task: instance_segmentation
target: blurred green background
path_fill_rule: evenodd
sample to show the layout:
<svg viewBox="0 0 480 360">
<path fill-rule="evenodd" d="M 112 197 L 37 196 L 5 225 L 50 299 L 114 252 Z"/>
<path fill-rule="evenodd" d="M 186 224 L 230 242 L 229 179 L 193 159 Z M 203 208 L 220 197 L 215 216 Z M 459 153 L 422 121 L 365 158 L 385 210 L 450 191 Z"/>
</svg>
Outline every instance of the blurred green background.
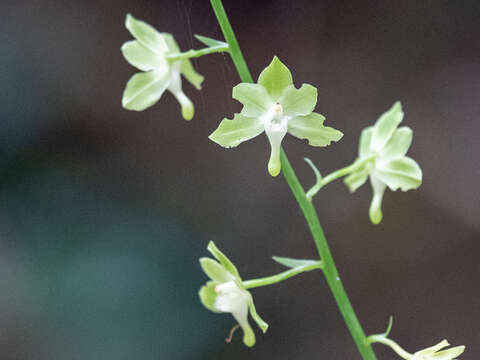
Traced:
<svg viewBox="0 0 480 360">
<path fill-rule="evenodd" d="M 197 263 L 211 239 L 234 260 L 245 279 L 283 271 L 270 256 L 314 257 L 315 249 L 303 218 L 283 179 L 266 174 L 269 147 L 263 135 L 234 149 L 224 150 L 206 138 L 224 117 L 231 117 L 241 106 L 231 99 L 231 88 L 240 81 L 229 58 L 220 54 L 194 60 L 195 67 L 207 77 L 200 93 L 185 83 L 184 88 L 197 107 L 194 121 L 185 122 L 173 97 L 166 93 L 157 106 L 141 113 L 124 111 L 120 105 L 123 88 L 135 70 L 121 57 L 120 46 L 131 37 L 123 26 L 126 12 L 174 34 L 183 50 L 203 46 L 192 37 L 193 33 L 222 38 L 208 1 L 193 0 L 127 1 L 98 1 L 1 0 L 0 35 L 0 359 L 9 360 L 244 359 L 360 359 L 321 274 L 311 272 L 276 286 L 253 290 L 258 311 L 271 327 L 265 336 L 259 333 L 255 349 L 245 349 L 238 333 L 231 345 L 223 342 L 234 322 L 230 315 L 216 315 L 202 308 L 196 292 L 206 279 Z M 308 187 L 315 179 L 302 158 L 308 155 L 324 174 L 349 163 L 355 158 L 359 133 L 399 98 L 404 103 L 404 124 L 414 129 L 414 141 L 409 154 L 418 161 L 424 172 L 424 183 L 418 191 L 385 194 L 383 223 L 375 228 L 368 221 L 369 185 L 350 195 L 342 182 L 331 184 L 314 201 L 348 292 L 367 333 L 383 331 L 390 315 L 395 315 L 392 336 L 412 352 L 447 338 L 452 344 L 468 346 L 462 360 L 480 357 L 480 238 L 480 135 L 480 4 L 476 1 L 224 1 L 255 79 L 275 54 L 291 68 L 297 85 L 308 81 L 320 89 L 317 110 L 328 117 L 326 123 L 346 133 L 341 142 L 319 150 L 289 136 L 283 144 L 302 182 Z M 390 350 L 375 346 L 379 359 L 395 359 Z"/>
</svg>

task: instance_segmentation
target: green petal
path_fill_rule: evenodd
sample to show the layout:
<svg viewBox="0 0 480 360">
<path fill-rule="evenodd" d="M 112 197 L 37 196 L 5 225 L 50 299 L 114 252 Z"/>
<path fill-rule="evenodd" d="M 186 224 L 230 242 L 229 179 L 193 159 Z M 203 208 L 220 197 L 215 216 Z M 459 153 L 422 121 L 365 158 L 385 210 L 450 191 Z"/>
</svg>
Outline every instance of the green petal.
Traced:
<svg viewBox="0 0 480 360">
<path fill-rule="evenodd" d="M 162 57 L 142 45 L 138 41 L 134 40 L 133 41 L 129 41 L 123 44 L 121 48 L 123 55 L 128 62 L 132 65 L 140 70 L 145 71 L 156 69 L 163 67 L 168 68 L 168 63 Z"/>
<path fill-rule="evenodd" d="M 200 290 L 199 291 L 199 296 L 202 303 L 205 307 L 213 312 L 218 313 L 222 313 L 216 309 L 214 305 L 216 300 L 217 295 L 218 295 L 216 291 L 215 292 L 216 283 L 212 281 L 208 281 L 206 285 L 202 286 Z"/>
<path fill-rule="evenodd" d="M 365 167 L 352 173 L 345 178 L 344 182 L 347 186 L 348 187 L 350 192 L 354 192 L 355 191 L 365 183 L 368 178 L 369 173 L 369 169 L 366 165 Z"/>
<path fill-rule="evenodd" d="M 240 114 L 236 114 L 232 120 L 228 119 L 224 119 L 213 133 L 208 137 L 213 141 L 222 146 L 228 148 L 237 146 L 242 142 L 257 136 L 264 131 L 264 127 L 260 120 L 253 118 L 248 118 Z"/>
<path fill-rule="evenodd" d="M 442 349 L 450 345 L 447 340 L 442 340 L 441 342 L 433 346 L 416 352 L 414 355 L 425 356 L 433 355 L 433 354 Z"/>
<path fill-rule="evenodd" d="M 403 191 L 405 191 L 418 188 L 422 182 L 422 172 L 416 161 L 408 157 L 401 158 L 396 158 L 384 164 L 377 165 L 375 172 L 378 177 L 382 182 L 386 183 L 391 190 L 395 191 L 399 188 Z"/>
<path fill-rule="evenodd" d="M 167 46 L 167 52 L 170 53 L 179 53 L 180 51 L 180 49 L 173 35 L 169 33 L 163 32 L 159 34 L 161 35 Z"/>
<path fill-rule="evenodd" d="M 158 31 L 148 24 L 142 21 L 135 19 L 131 14 L 127 14 L 125 26 L 136 39 L 144 46 L 152 51 L 156 53 L 162 53 L 167 51 L 167 45 L 161 34 Z"/>
<path fill-rule="evenodd" d="M 396 102 L 388 111 L 381 115 L 374 126 L 371 143 L 371 149 L 377 151 L 383 148 L 390 139 L 392 137 L 393 133 L 398 126 L 402 120 L 404 115 L 401 104 L 400 102 Z"/>
<path fill-rule="evenodd" d="M 228 272 L 224 267 L 214 260 L 209 258 L 202 258 L 199 260 L 202 268 L 205 273 L 213 280 L 219 283 L 229 282 L 233 280 L 233 275 Z"/>
<path fill-rule="evenodd" d="M 375 225 L 379 224 L 382 220 L 383 216 L 381 208 L 383 196 L 386 188 L 386 185 L 374 176 L 373 175 L 370 179 L 373 191 L 373 197 L 370 206 L 369 211 L 369 215 L 371 222 Z"/>
<path fill-rule="evenodd" d="M 290 116 L 302 116 L 310 114 L 314 110 L 317 100 L 317 89 L 309 84 L 303 84 L 300 89 L 296 89 L 293 85 L 288 86 L 283 92 L 279 101 L 283 108 L 285 115 Z"/>
<path fill-rule="evenodd" d="M 258 314 L 255 307 L 251 294 L 249 294 L 249 300 L 248 305 L 250 313 L 254 321 L 255 321 L 262 331 L 264 333 L 266 332 L 269 326 Z"/>
<path fill-rule="evenodd" d="M 129 110 L 141 111 L 153 105 L 158 101 L 165 90 L 168 87 L 170 80 L 167 72 L 163 70 L 153 71 L 135 74 L 128 82 L 122 98 L 122 106 Z"/>
<path fill-rule="evenodd" d="M 250 117 L 259 117 L 266 113 L 273 104 L 273 102 L 265 89 L 261 86 L 257 84 L 244 83 L 240 83 L 233 88 L 232 97 L 242 103 L 244 107 L 241 114 Z"/>
<path fill-rule="evenodd" d="M 361 157 L 365 157 L 370 155 L 371 151 L 371 141 L 374 127 L 368 127 L 364 129 L 363 129 L 360 137 L 359 144 L 359 156 Z"/>
<path fill-rule="evenodd" d="M 311 113 L 310 115 L 294 117 L 288 121 L 288 132 L 292 135 L 300 139 L 307 139 L 310 146 L 325 146 L 330 145 L 331 141 L 337 141 L 341 139 L 343 135 L 343 133 L 333 128 L 324 126 L 323 124 L 325 117 L 317 113 Z"/>
<path fill-rule="evenodd" d="M 396 130 L 393 134 L 391 138 L 385 146 L 380 152 L 382 157 L 387 159 L 388 158 L 403 157 L 407 152 L 411 144 L 412 140 L 412 135 L 413 133 L 411 129 L 407 127 L 401 127 Z"/>
<path fill-rule="evenodd" d="M 213 241 L 210 241 L 207 248 L 210 253 L 216 258 L 225 269 L 233 275 L 238 278 L 240 278 L 239 273 L 237 269 L 233 263 L 217 248 Z"/>
<path fill-rule="evenodd" d="M 292 76 L 290 70 L 275 56 L 269 66 L 268 66 L 263 70 L 258 79 L 257 83 L 264 87 L 270 95 L 274 101 L 278 100 L 281 96 L 284 90 L 289 86 L 293 84 Z"/>
</svg>

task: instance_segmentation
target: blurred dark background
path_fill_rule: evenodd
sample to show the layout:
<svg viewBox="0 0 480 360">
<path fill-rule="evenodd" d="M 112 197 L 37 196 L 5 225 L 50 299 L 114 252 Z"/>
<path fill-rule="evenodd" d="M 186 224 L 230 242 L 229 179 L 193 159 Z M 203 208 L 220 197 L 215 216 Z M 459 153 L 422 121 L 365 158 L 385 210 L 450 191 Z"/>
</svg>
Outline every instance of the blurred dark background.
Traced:
<svg viewBox="0 0 480 360">
<path fill-rule="evenodd" d="M 217 54 L 195 60 L 194 65 L 206 78 L 201 93 L 185 83 L 184 88 L 197 107 L 194 121 L 185 122 L 173 97 L 167 92 L 156 106 L 140 114 L 121 109 L 121 96 L 126 82 L 136 70 L 121 57 L 120 46 L 132 38 L 123 25 L 127 11 L 176 37 L 183 50 L 203 46 L 192 37 L 193 33 L 222 38 L 208 1 L 192 0 L 126 1 L 20 1 L 2 0 L 0 30 L 0 352 L 1 360 L 95 359 L 360 359 L 321 273 L 308 273 L 281 284 L 253 291 L 258 311 L 271 327 L 265 336 L 258 333 L 255 349 L 244 348 L 238 333 L 231 345 L 223 342 L 234 322 L 232 316 L 211 314 L 200 305 L 196 292 L 206 279 L 197 263 L 211 239 L 235 261 L 245 279 L 283 271 L 270 256 L 315 257 L 315 248 L 303 218 L 282 176 L 271 178 L 266 171 L 269 147 L 263 135 L 234 149 L 224 150 L 206 138 L 224 117 L 231 117 L 241 106 L 231 99 L 231 87 L 240 81 L 227 55 Z M 412 352 L 447 338 L 453 345 L 468 345 L 462 360 L 480 357 L 480 235 L 480 134 L 480 3 L 476 1 L 225 1 L 225 6 L 255 79 L 275 54 L 292 69 L 297 86 L 305 81 L 319 87 L 318 111 L 327 116 L 327 123 L 345 132 L 343 140 L 327 148 L 313 148 L 292 137 L 285 137 L 284 146 L 305 187 L 312 185 L 314 175 L 302 159 L 308 155 L 324 174 L 350 163 L 356 155 L 359 132 L 400 98 L 405 110 L 404 124 L 414 129 L 414 141 L 409 153 L 422 167 L 425 179 L 419 191 L 386 193 L 381 226 L 371 226 L 367 215 L 372 190 L 366 185 L 351 196 L 340 180 L 323 190 L 314 200 L 346 287 L 367 333 L 384 331 L 389 315 L 395 316 L 392 337 Z M 379 359 L 396 359 L 390 349 L 375 346 Z"/>
</svg>

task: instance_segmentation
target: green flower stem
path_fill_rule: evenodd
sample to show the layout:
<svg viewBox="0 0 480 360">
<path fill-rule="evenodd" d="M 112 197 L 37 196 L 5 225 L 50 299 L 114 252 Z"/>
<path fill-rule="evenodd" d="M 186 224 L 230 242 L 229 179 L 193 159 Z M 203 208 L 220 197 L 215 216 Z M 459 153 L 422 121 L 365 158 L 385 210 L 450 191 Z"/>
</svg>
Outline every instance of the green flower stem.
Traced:
<svg viewBox="0 0 480 360">
<path fill-rule="evenodd" d="M 365 341 L 365 335 L 352 306 L 344 289 L 326 240 L 315 209 L 306 194 L 294 172 L 283 149 L 281 151 L 281 161 L 282 171 L 306 219 L 314 239 L 319 254 L 324 263 L 324 271 L 327 282 L 333 294 L 341 313 L 364 360 L 375 360 L 376 357 L 370 344 Z M 211 4 L 215 13 L 224 36 L 230 47 L 230 53 L 240 77 L 243 82 L 254 82 L 245 62 L 239 46 L 222 4 L 221 0 L 211 0 Z"/>
<path fill-rule="evenodd" d="M 375 156 L 371 156 L 360 161 L 357 161 L 350 165 L 343 168 L 337 170 L 322 178 L 320 184 L 320 186 L 316 189 L 317 191 L 329 183 L 337 179 L 345 176 L 348 175 L 353 172 L 365 165 L 365 164 L 374 160 Z M 314 193 L 312 196 L 315 195 Z"/>
<path fill-rule="evenodd" d="M 252 288 L 265 286 L 277 283 L 299 274 L 317 269 L 322 269 L 323 265 L 322 261 L 319 261 L 314 264 L 296 267 L 278 274 L 272 276 L 244 281 L 243 280 L 243 285 L 248 289 Z"/>
<path fill-rule="evenodd" d="M 372 335 L 367 338 L 366 339 L 366 343 L 370 344 L 373 343 L 381 343 L 385 345 L 390 347 L 393 350 L 401 357 L 405 359 L 410 359 L 413 355 L 409 353 L 402 348 L 394 341 L 386 337 L 382 334 L 378 335 Z"/>
<path fill-rule="evenodd" d="M 229 50 L 228 44 L 227 46 L 221 46 L 209 47 L 198 50 L 191 49 L 191 50 L 184 52 L 171 54 L 167 56 L 167 59 L 174 61 L 192 58 L 195 58 L 210 54 L 222 52 L 228 52 Z"/>
</svg>

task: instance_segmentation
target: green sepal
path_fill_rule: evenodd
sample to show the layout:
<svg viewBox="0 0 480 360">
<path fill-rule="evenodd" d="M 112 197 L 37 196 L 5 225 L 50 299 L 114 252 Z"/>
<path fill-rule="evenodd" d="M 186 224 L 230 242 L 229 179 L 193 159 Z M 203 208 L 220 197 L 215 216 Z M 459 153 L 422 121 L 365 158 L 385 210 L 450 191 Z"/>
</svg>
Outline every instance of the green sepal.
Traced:
<svg viewBox="0 0 480 360">
<path fill-rule="evenodd" d="M 255 307 L 253 300 L 253 298 L 249 292 L 249 298 L 248 305 L 250 314 L 252 318 L 256 323 L 262 331 L 264 333 L 266 332 L 269 326 L 258 314 Z"/>
<path fill-rule="evenodd" d="M 210 258 L 204 258 L 200 258 L 200 264 L 203 270 L 207 275 L 209 277 L 216 282 L 221 283 L 232 281 L 234 277 L 220 264 L 216 261 Z"/>
<path fill-rule="evenodd" d="M 410 146 L 412 141 L 413 133 L 411 129 L 407 127 L 403 127 L 396 129 L 391 138 L 380 152 L 382 157 L 386 158 L 392 158 L 401 157 L 405 156 Z"/>
<path fill-rule="evenodd" d="M 291 119 L 288 124 L 288 133 L 300 139 L 307 139 L 310 146 L 327 146 L 333 141 L 338 141 L 343 137 L 343 133 L 331 127 L 324 126 L 325 117 L 323 115 L 316 113 L 312 113 L 305 116 L 298 116 Z"/>
<path fill-rule="evenodd" d="M 222 48 L 229 47 L 227 43 L 225 42 L 214 39 L 200 35 L 196 34 L 194 34 L 194 37 L 205 45 L 211 48 Z"/>
<path fill-rule="evenodd" d="M 208 281 L 204 287 L 203 285 L 199 291 L 199 296 L 202 303 L 207 309 L 213 312 L 218 313 L 222 313 L 216 309 L 214 305 L 218 294 L 215 290 L 216 284 L 214 281 Z"/>
<path fill-rule="evenodd" d="M 279 100 L 283 108 L 284 114 L 291 117 L 298 116 L 304 116 L 310 114 L 314 109 L 316 105 L 317 99 L 317 89 L 309 84 L 303 84 L 298 90 L 292 85 L 286 87 L 282 93 L 281 97 Z"/>
<path fill-rule="evenodd" d="M 292 76 L 290 70 L 275 56 L 270 64 L 263 70 L 259 76 L 257 83 L 264 87 L 270 95 L 274 101 L 277 101 L 281 96 L 284 90 L 289 86 L 293 84 Z"/>
<path fill-rule="evenodd" d="M 401 158 L 396 158 L 384 164 L 377 166 L 375 172 L 377 177 L 383 182 L 393 191 L 395 191 L 399 188 L 403 191 L 405 191 L 418 188 L 422 182 L 422 171 L 416 161 L 409 157 L 403 157 Z"/>
<path fill-rule="evenodd" d="M 360 137 L 359 144 L 359 150 L 358 148 L 359 156 L 360 158 L 365 157 L 371 154 L 371 147 L 370 149 L 373 130 L 373 125 L 362 130 Z"/>
<path fill-rule="evenodd" d="M 132 76 L 128 82 L 124 91 L 122 99 L 122 106 L 129 110 L 141 111 L 155 104 L 160 98 L 168 86 L 170 81 L 168 77 L 166 69 L 163 70 L 151 71 L 143 73 L 138 73 Z"/>
<path fill-rule="evenodd" d="M 272 259 L 278 263 L 286 267 L 291 268 L 295 268 L 299 267 L 304 266 L 314 265 L 319 263 L 319 261 L 308 259 L 297 259 L 285 257 L 281 257 L 273 256 Z"/>
<path fill-rule="evenodd" d="M 154 28 L 150 25 L 143 21 L 135 19 L 131 14 L 127 14 L 125 24 L 126 28 L 129 30 L 133 37 L 137 39 L 141 44 L 152 51 L 156 53 L 162 53 L 168 50 L 168 46 L 160 33 Z"/>
<path fill-rule="evenodd" d="M 240 83 L 234 87 L 232 93 L 232 97 L 243 104 L 242 115 L 249 117 L 259 117 L 266 113 L 273 104 L 273 102 L 266 90 L 261 86 L 257 84 L 245 83 Z"/>
<path fill-rule="evenodd" d="M 246 117 L 240 114 L 235 114 L 233 119 L 224 119 L 213 133 L 208 138 L 222 146 L 228 148 L 237 146 L 244 141 L 245 141 L 257 136 L 264 131 L 264 126 L 259 119 Z"/>
<path fill-rule="evenodd" d="M 240 280 L 240 276 L 238 271 L 234 264 L 230 261 L 226 255 L 217 248 L 213 241 L 210 241 L 207 247 L 208 251 L 214 256 L 227 271 Z"/>
<path fill-rule="evenodd" d="M 137 40 L 133 40 L 127 42 L 122 45 L 121 50 L 123 55 L 128 62 L 133 66 L 143 71 L 149 71 L 155 69 L 161 68 L 162 66 L 166 68 L 168 65 L 166 61 L 162 61 L 163 58 L 149 49 L 142 45 Z"/>
<path fill-rule="evenodd" d="M 395 130 L 403 119 L 404 114 L 402 110 L 402 106 L 400 102 L 397 101 L 388 111 L 381 115 L 373 127 L 373 131 L 371 141 L 371 149 L 375 151 L 382 149 L 392 136 Z"/>
</svg>

